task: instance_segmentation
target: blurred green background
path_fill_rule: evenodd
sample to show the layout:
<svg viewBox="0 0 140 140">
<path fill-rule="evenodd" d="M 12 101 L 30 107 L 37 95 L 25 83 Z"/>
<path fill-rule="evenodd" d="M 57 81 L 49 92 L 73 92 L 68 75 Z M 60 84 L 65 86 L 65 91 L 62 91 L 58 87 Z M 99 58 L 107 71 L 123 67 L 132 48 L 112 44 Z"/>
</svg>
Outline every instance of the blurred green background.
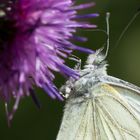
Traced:
<svg viewBox="0 0 140 140">
<path fill-rule="evenodd" d="M 100 17 L 90 20 L 92 22 L 98 25 L 98 29 L 106 29 L 105 16 L 106 12 L 111 12 L 110 25 L 110 47 L 109 54 L 107 59 L 109 64 L 108 70 L 108 74 L 125 80 L 140 86 L 140 14 L 136 19 L 129 28 L 121 40 L 116 48 L 114 47 L 121 33 L 135 13 L 140 6 L 140 1 L 138 0 L 95 0 L 96 6 L 93 8 L 81 12 L 84 13 L 96 12 L 100 13 Z M 55 140 L 58 131 L 63 111 L 64 104 L 65 103 L 50 99 L 43 91 L 37 89 L 38 93 L 39 91 L 38 96 L 43 107 L 39 110 L 36 108 L 30 97 L 27 97 L 22 100 L 12 122 L 12 127 L 8 128 L 5 116 L 3 103 L 0 103 L 0 140 L 32 140 L 30 139 L 37 140 Z M 83 31 L 79 30 L 77 34 L 89 37 L 89 41 L 86 43 L 76 43 L 79 45 L 94 49 L 100 48 L 106 40 L 106 36 L 104 33 L 97 31 Z M 77 55 L 84 61 L 87 55 L 82 53 L 76 52 L 76 56 Z M 57 86 L 61 85 L 63 81 L 62 81 L 60 76 L 57 76 L 56 82 Z M 86 0 L 77 0 L 77 4 L 79 3 L 92 1 L 93 0 L 84 1 Z"/>
</svg>

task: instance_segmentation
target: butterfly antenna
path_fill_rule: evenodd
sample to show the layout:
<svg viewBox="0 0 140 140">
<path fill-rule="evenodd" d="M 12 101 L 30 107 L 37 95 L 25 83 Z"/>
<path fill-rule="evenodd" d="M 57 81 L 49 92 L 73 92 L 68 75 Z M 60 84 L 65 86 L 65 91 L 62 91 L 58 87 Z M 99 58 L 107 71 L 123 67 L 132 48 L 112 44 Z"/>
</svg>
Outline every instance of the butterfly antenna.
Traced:
<svg viewBox="0 0 140 140">
<path fill-rule="evenodd" d="M 132 18 L 126 26 L 122 32 L 117 42 L 116 43 L 114 48 L 116 48 L 119 44 L 120 41 L 129 27 L 130 27 L 133 22 L 140 13 L 140 8 L 139 8 Z"/>
<path fill-rule="evenodd" d="M 107 39 L 106 48 L 105 59 L 107 57 L 109 49 L 110 43 L 110 28 L 109 23 L 110 13 L 108 11 L 106 14 L 106 29 Z"/>
</svg>

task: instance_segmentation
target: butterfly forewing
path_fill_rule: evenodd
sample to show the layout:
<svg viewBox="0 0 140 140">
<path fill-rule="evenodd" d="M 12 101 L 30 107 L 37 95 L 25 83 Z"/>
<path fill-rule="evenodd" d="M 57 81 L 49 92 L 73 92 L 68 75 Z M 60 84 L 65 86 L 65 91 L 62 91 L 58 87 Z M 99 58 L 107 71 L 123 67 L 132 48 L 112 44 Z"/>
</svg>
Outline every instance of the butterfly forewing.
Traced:
<svg viewBox="0 0 140 140">
<path fill-rule="evenodd" d="M 129 139 L 125 137 L 130 137 L 130 139 L 140 139 L 140 115 L 137 115 L 137 113 L 135 109 L 131 107 L 131 105 L 124 95 L 122 93 L 126 92 L 125 91 L 125 89 L 121 88 L 121 92 L 119 92 L 119 90 L 114 89 L 117 87 L 114 87 L 110 86 L 106 84 L 104 85 L 103 85 L 99 88 L 98 89 L 100 94 L 96 97 L 98 102 L 99 103 L 97 103 L 104 114 L 106 120 L 111 121 L 110 126 L 113 125 L 117 129 L 122 138 L 127 140 Z M 128 90 L 130 94 L 131 93 L 132 95 L 136 94 L 132 91 Z M 117 134 L 116 136 L 117 140 L 119 139 L 118 137 L 119 135 Z M 132 137 L 134 138 L 131 138 Z"/>
<path fill-rule="evenodd" d="M 125 97 L 125 101 L 126 99 L 129 104 L 134 110 L 135 115 L 139 118 L 140 114 L 140 93 L 138 93 L 134 91 L 132 91 L 126 88 L 115 86 L 113 86 L 115 89 L 116 90 L 123 96 L 124 99 Z"/>
</svg>

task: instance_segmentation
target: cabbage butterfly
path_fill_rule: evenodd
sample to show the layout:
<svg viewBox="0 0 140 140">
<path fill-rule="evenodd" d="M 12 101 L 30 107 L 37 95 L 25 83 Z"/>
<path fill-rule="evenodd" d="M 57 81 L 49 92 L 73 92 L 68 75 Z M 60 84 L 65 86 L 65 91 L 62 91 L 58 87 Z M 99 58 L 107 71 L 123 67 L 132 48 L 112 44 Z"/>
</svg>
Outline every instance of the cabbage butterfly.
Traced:
<svg viewBox="0 0 140 140">
<path fill-rule="evenodd" d="M 98 49 L 94 54 L 89 55 L 89 56 L 83 70 L 79 70 L 81 77 L 77 80 L 71 79 L 67 81 L 65 86 L 62 87 L 62 89 L 68 97 L 65 107 L 64 114 L 59 132 L 57 136 L 57 140 L 66 140 L 64 139 L 71 140 L 140 140 L 140 88 L 132 84 L 114 77 L 107 75 L 106 70 L 107 63 L 104 60 L 107 55 L 102 55 L 102 49 Z"/>
</svg>

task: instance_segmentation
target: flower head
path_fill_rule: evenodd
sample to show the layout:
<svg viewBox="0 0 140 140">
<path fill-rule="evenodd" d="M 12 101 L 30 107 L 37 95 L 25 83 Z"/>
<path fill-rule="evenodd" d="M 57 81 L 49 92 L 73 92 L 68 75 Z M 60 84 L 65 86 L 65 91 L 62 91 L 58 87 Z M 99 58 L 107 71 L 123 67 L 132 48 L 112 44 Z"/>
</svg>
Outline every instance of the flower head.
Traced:
<svg viewBox="0 0 140 140">
<path fill-rule="evenodd" d="M 11 120 L 18 106 L 19 102 L 22 97 L 31 95 L 36 103 L 36 99 L 34 94 L 33 85 L 42 88 L 53 98 L 57 98 L 63 100 L 56 87 L 53 83 L 54 77 L 53 71 L 59 72 L 64 75 L 69 76 L 76 78 L 78 74 L 73 70 L 68 67 L 64 64 L 64 59 L 74 50 L 78 50 L 90 53 L 91 50 L 82 48 L 73 44 L 68 40 L 75 38 L 84 41 L 85 38 L 76 37 L 72 34 L 75 33 L 77 28 L 93 28 L 97 26 L 88 24 L 90 23 L 77 21 L 77 19 L 95 17 L 99 14 L 78 15 L 77 10 L 88 8 L 94 5 L 93 3 L 84 4 L 76 6 L 74 6 L 76 0 L 4 0 L 0 2 L 0 95 L 1 99 L 5 101 L 8 119 Z M 13 111 L 9 113 L 7 108 L 7 104 L 11 98 L 11 97 L 15 99 L 15 103 L 13 107 Z"/>
</svg>

